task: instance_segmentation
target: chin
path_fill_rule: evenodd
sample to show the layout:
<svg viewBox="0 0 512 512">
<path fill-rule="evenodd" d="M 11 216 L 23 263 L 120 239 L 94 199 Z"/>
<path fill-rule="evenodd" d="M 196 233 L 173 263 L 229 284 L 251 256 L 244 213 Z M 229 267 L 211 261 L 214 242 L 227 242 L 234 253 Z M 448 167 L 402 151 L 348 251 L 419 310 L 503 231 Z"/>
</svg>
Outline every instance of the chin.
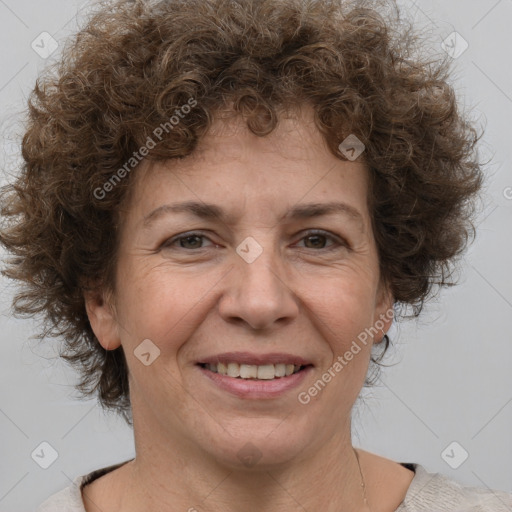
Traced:
<svg viewBox="0 0 512 512">
<path fill-rule="evenodd" d="M 299 455 L 303 453 L 308 444 L 313 444 L 313 439 L 308 440 L 308 433 L 299 429 L 297 424 L 286 421 L 284 417 L 268 419 L 252 418 L 236 422 L 236 429 L 234 425 L 225 426 L 225 430 L 220 432 L 217 428 L 216 438 L 207 443 L 205 448 L 217 462 L 232 470 L 248 470 L 252 471 L 269 470 L 290 463 Z"/>
</svg>

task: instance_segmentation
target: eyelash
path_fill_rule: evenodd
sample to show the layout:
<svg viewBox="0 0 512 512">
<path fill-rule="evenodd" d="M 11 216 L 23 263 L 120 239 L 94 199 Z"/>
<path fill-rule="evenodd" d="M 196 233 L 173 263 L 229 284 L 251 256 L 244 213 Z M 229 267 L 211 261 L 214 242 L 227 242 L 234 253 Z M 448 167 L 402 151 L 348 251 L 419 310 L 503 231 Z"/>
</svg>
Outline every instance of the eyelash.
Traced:
<svg viewBox="0 0 512 512">
<path fill-rule="evenodd" d="M 308 230 L 300 240 L 317 235 L 322 236 L 330 240 L 336 244 L 341 247 L 348 247 L 348 244 L 343 239 L 323 230 Z M 190 232 L 177 235 L 165 241 L 161 246 L 162 249 L 170 248 L 175 243 L 185 239 L 193 237 L 208 238 L 206 235 L 201 232 Z M 322 251 L 327 251 L 336 249 L 335 245 L 317 249 L 304 248 L 317 252 Z M 196 249 L 187 249 L 179 246 L 178 249 L 190 252 L 206 249 L 206 247 L 200 247 Z"/>
</svg>

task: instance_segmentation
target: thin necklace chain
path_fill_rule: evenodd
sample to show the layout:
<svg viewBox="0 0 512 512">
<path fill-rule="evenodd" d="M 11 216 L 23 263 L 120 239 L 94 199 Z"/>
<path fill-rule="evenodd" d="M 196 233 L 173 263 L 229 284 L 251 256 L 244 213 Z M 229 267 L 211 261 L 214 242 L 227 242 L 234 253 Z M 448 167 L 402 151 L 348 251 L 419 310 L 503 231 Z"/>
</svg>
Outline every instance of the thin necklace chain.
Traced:
<svg viewBox="0 0 512 512">
<path fill-rule="evenodd" d="M 366 508 L 371 512 L 371 509 L 368 503 L 366 491 L 366 486 L 361 467 L 360 463 L 359 456 L 356 450 L 354 448 L 354 451 L 357 461 L 359 469 L 361 480 L 361 486 L 363 494 L 363 501 Z"/>
</svg>

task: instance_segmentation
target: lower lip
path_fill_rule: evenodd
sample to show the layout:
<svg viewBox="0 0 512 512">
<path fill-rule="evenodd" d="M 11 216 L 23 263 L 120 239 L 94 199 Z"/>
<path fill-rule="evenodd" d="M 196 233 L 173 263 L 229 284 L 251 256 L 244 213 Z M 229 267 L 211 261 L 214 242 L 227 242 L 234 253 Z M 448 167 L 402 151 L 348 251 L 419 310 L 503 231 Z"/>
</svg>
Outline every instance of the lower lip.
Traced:
<svg viewBox="0 0 512 512">
<path fill-rule="evenodd" d="M 244 379 L 231 377 L 219 374 L 202 367 L 198 366 L 199 370 L 219 387 L 224 390 L 240 398 L 249 399 L 270 399 L 278 397 L 299 386 L 309 374 L 313 370 L 313 366 L 308 366 L 300 371 L 289 376 L 268 380 Z"/>
</svg>

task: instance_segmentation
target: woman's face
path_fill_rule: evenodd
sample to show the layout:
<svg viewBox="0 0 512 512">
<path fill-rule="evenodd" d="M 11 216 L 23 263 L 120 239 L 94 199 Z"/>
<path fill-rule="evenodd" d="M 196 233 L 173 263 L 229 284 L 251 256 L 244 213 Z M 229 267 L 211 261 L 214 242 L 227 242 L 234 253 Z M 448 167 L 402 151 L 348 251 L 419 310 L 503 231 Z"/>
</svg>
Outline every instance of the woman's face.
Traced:
<svg viewBox="0 0 512 512">
<path fill-rule="evenodd" d="M 330 154 L 314 124 L 311 110 L 304 109 L 299 119 L 282 119 L 276 131 L 265 137 L 253 136 L 241 121 L 217 121 L 191 157 L 138 168 L 132 198 L 123 217 L 113 310 L 103 301 L 88 300 L 88 312 L 97 337 L 105 348 L 113 349 L 122 344 L 128 363 L 136 442 L 153 441 L 166 444 L 181 454 L 183 450 L 231 465 L 284 463 L 300 453 L 307 458 L 350 436 L 350 411 L 365 380 L 372 344 L 383 337 L 378 327 L 364 344 L 360 335 L 376 324 L 389 328 L 392 299 L 379 284 L 379 265 L 367 204 L 368 172 L 360 161 L 343 161 Z M 294 375 L 279 377 L 289 364 L 305 366 Z M 259 380 L 222 375 L 225 370 L 248 377 L 259 375 Z"/>
</svg>

